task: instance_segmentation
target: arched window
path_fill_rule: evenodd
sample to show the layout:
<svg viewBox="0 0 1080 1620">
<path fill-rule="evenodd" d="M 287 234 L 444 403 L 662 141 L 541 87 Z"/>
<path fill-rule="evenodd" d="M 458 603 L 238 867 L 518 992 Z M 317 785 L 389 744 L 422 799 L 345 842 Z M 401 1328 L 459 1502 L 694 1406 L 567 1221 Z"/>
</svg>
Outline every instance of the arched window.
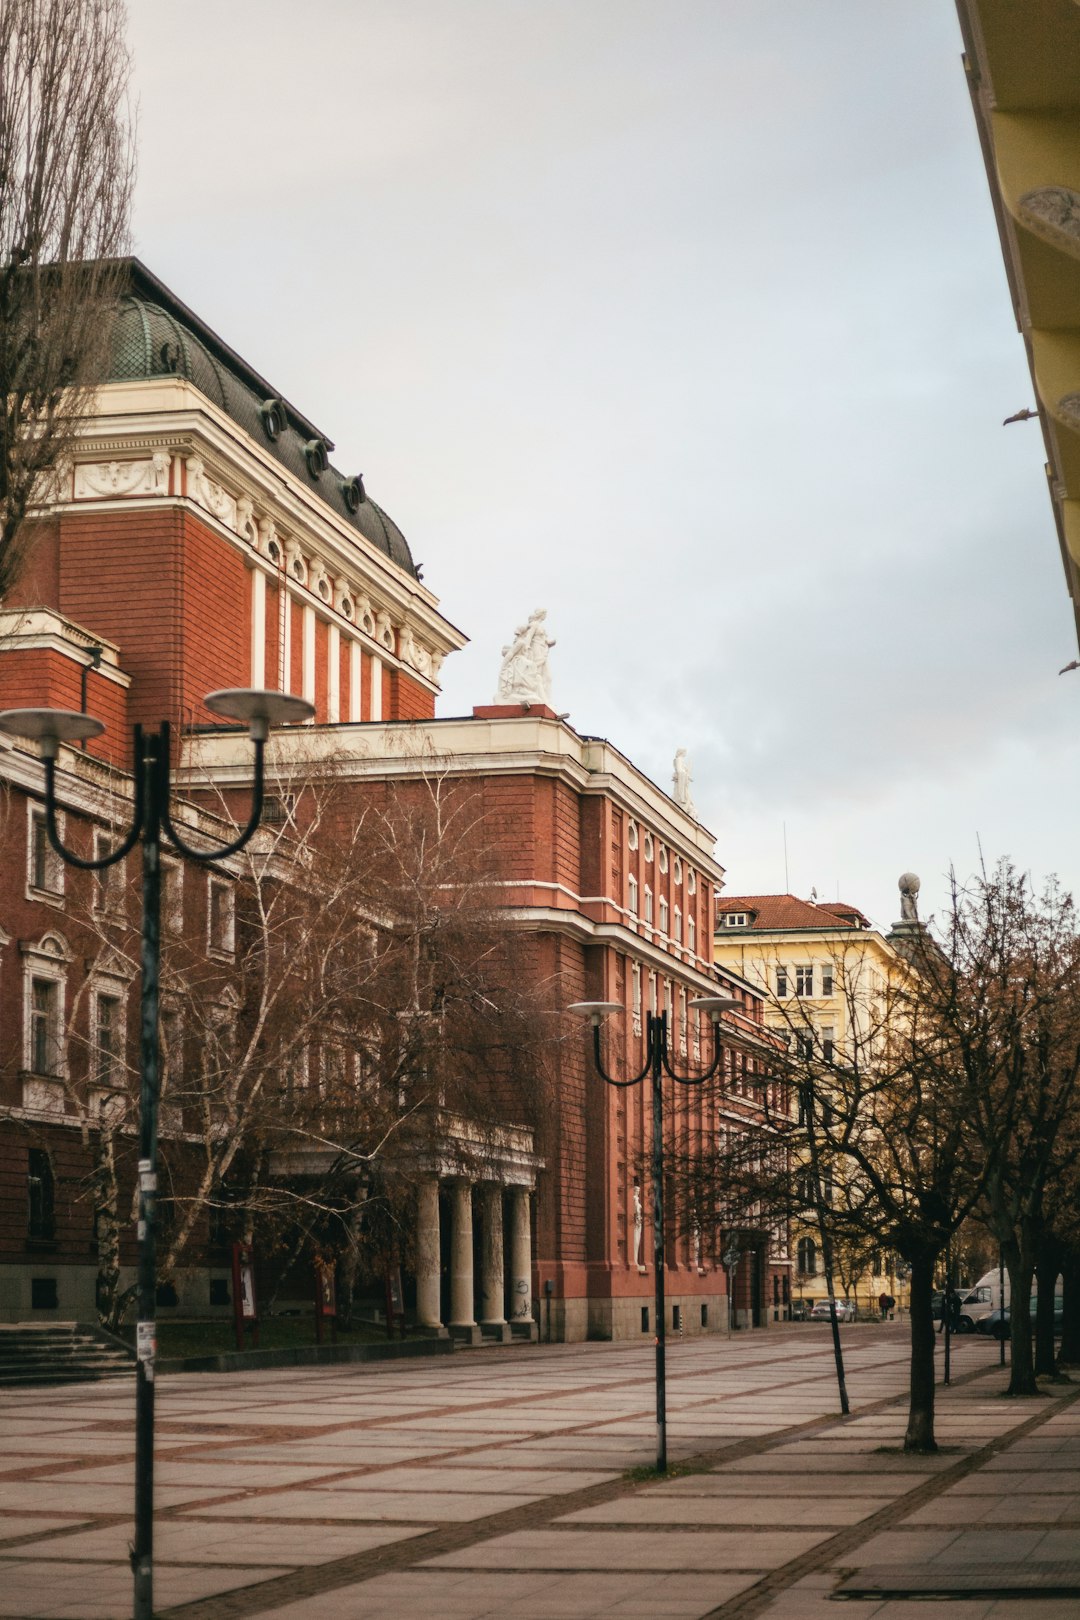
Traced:
<svg viewBox="0 0 1080 1620">
<path fill-rule="evenodd" d="M 817 1246 L 814 1239 L 807 1237 L 799 1239 L 797 1247 L 797 1264 L 799 1272 L 808 1276 L 816 1275 L 818 1270 L 817 1259 Z"/>
</svg>

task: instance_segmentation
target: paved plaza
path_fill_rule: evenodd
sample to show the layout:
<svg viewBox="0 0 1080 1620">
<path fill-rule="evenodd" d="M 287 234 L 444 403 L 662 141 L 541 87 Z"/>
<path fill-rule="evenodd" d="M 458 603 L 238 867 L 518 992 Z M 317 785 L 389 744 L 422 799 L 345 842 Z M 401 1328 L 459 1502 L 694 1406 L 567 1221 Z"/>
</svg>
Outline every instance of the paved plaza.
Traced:
<svg viewBox="0 0 1080 1620">
<path fill-rule="evenodd" d="M 670 1454 L 679 1474 L 661 1483 L 634 1477 L 653 1458 L 652 1349 L 618 1344 L 480 1349 L 442 1359 L 228 1375 L 171 1375 L 158 1380 L 156 1608 L 170 1620 L 273 1615 L 276 1620 L 395 1620 L 401 1616 L 636 1617 L 779 1616 L 794 1620 L 926 1617 L 928 1597 L 952 1620 L 1076 1618 L 1080 1605 L 1080 1385 L 1060 1384 L 1041 1400 L 1005 1401 L 996 1345 L 973 1337 L 955 1343 L 953 1387 L 939 1391 L 939 1457 L 910 1461 L 900 1453 L 909 1344 L 905 1325 L 860 1325 L 844 1329 L 852 1417 L 839 1420 L 828 1328 L 810 1324 L 672 1344 L 669 1359 Z M 108 1620 L 131 1613 L 132 1382 L 125 1380 L 0 1395 L 4 1455 L 0 1475 L 0 1617 Z"/>
</svg>

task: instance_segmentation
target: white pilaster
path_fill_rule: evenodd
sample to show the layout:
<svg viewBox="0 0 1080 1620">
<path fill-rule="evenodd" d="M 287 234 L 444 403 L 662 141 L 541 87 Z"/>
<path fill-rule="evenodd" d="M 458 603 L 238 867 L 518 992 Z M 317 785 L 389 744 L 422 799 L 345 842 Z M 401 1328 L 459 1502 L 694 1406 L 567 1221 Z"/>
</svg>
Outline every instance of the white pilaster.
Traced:
<svg viewBox="0 0 1080 1620">
<path fill-rule="evenodd" d="M 474 1310 L 472 1192 L 471 1184 L 463 1181 L 453 1183 L 452 1195 L 451 1270 L 451 1316 L 450 1327 L 475 1327 Z"/>
<path fill-rule="evenodd" d="M 441 1328 L 440 1267 L 440 1224 L 438 1180 L 433 1176 L 421 1179 L 418 1192 L 417 1269 L 417 1315 L 420 1326 L 431 1328 Z"/>
<path fill-rule="evenodd" d="M 526 1187 L 515 1186 L 512 1190 L 511 1241 L 511 1256 L 512 1320 L 532 1322 L 531 1276 L 532 1272 L 530 1194 Z"/>
<path fill-rule="evenodd" d="M 377 655 L 371 655 L 371 709 L 370 720 L 375 721 L 381 721 L 383 717 L 382 710 L 382 661 Z"/>
<path fill-rule="evenodd" d="M 505 1322 L 504 1309 L 504 1257 L 502 1187 L 498 1183 L 483 1183 L 481 1194 L 482 1210 L 482 1233 L 481 1322 L 486 1325 L 501 1325 Z"/>
<path fill-rule="evenodd" d="M 251 670 L 251 686 L 259 691 L 268 685 L 266 673 L 266 575 L 257 567 L 252 574 Z"/>
</svg>

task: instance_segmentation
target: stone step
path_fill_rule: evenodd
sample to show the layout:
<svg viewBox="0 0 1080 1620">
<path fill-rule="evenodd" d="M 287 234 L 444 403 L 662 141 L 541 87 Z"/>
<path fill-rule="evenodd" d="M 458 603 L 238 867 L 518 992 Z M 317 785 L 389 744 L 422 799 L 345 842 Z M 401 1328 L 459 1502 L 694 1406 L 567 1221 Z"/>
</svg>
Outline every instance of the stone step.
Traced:
<svg viewBox="0 0 1080 1620">
<path fill-rule="evenodd" d="M 17 1324 L 0 1326 L 0 1387 L 15 1387 L 36 1384 L 91 1381 L 130 1374 L 134 1365 L 133 1356 L 121 1345 L 75 1323 Z"/>
</svg>

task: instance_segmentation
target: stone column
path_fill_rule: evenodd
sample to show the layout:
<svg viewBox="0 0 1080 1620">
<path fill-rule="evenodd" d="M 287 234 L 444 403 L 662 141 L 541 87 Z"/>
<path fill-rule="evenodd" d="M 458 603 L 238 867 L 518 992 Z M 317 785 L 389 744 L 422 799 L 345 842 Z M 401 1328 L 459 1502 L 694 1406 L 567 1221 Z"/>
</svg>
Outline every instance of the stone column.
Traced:
<svg viewBox="0 0 1080 1620">
<path fill-rule="evenodd" d="M 474 1328 L 472 1186 L 467 1180 L 453 1183 L 452 1194 L 451 1272 L 451 1327 Z"/>
<path fill-rule="evenodd" d="M 482 1295 L 481 1323 L 488 1326 L 501 1326 L 505 1323 L 504 1308 L 504 1260 L 502 1188 L 500 1184 L 488 1182 L 482 1186 L 482 1267 L 481 1287 Z"/>
<path fill-rule="evenodd" d="M 422 1178 L 418 1189 L 417 1264 L 417 1313 L 419 1326 L 441 1329 L 440 1240 L 439 1186 L 436 1176 Z"/>
<path fill-rule="evenodd" d="M 530 1189 L 516 1185 L 512 1190 L 511 1257 L 512 1321 L 532 1324 L 531 1272 L 532 1268 L 530 1204 Z"/>
</svg>

